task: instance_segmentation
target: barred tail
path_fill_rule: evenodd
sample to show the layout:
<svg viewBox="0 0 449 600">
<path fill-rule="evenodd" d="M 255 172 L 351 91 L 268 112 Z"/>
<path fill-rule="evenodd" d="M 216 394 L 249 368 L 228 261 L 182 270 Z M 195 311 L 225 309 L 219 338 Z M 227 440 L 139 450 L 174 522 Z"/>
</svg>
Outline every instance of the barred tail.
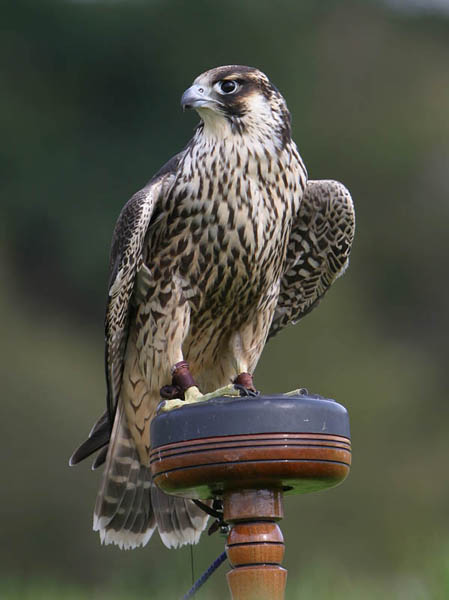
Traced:
<svg viewBox="0 0 449 600">
<path fill-rule="evenodd" d="M 127 424 L 125 412 L 119 403 L 110 440 L 102 483 L 95 504 L 93 530 L 99 531 L 101 540 L 104 544 L 114 543 L 124 549 L 134 548 L 145 545 L 151 537 L 156 526 L 155 517 L 152 510 L 150 497 L 151 477 L 148 467 L 141 464 L 138 453 Z"/>
<path fill-rule="evenodd" d="M 102 543 L 107 544 L 114 543 L 124 550 L 146 545 L 157 526 L 163 543 L 170 548 L 175 548 L 187 544 L 197 543 L 209 517 L 190 500 L 166 495 L 151 482 L 151 475 L 148 466 L 141 464 L 136 446 L 128 428 L 125 412 L 119 405 L 116 415 L 106 460 L 102 483 L 98 494 L 94 512 L 94 520 L 93 529 L 99 532 Z"/>
<path fill-rule="evenodd" d="M 190 500 L 165 494 L 156 486 L 152 484 L 151 491 L 151 496 L 158 529 L 161 539 L 166 547 L 171 548 L 176 548 L 188 544 L 194 544 L 198 543 L 200 537 L 207 524 L 208 516 L 204 511 L 199 508 Z"/>
</svg>

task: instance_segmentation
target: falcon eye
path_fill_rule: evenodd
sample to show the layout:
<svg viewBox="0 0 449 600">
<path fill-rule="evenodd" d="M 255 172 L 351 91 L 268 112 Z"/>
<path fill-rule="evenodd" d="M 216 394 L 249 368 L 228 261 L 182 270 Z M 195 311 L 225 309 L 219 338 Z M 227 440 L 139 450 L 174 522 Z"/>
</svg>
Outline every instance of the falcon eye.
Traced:
<svg viewBox="0 0 449 600">
<path fill-rule="evenodd" d="M 219 83 L 219 91 L 224 94 L 230 94 L 234 92 L 238 89 L 238 84 L 236 81 L 232 80 L 224 80 L 220 82 Z"/>
</svg>

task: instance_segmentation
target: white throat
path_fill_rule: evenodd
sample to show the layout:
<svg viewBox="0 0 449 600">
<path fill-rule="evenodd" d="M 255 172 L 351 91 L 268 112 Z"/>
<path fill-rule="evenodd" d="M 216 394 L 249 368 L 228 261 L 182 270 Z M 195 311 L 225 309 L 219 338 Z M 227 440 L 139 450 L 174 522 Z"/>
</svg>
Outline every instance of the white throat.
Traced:
<svg viewBox="0 0 449 600">
<path fill-rule="evenodd" d="M 276 122 L 270 106 L 258 96 L 254 96 L 249 104 L 249 109 L 241 120 L 241 128 L 235 125 L 222 114 L 212 109 L 204 107 L 197 110 L 204 124 L 202 129 L 198 133 L 205 144 L 245 147 L 250 155 L 262 157 L 268 154 L 273 156 L 277 155 L 282 147 L 282 140 L 278 136 L 273 126 Z"/>
</svg>

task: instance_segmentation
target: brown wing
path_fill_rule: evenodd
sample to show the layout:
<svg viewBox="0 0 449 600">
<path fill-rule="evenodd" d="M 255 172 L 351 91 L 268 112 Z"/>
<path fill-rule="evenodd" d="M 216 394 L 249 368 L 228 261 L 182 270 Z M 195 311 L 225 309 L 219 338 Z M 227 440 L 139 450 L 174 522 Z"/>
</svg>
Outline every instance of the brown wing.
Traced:
<svg viewBox="0 0 449 600">
<path fill-rule="evenodd" d="M 281 282 L 281 288 L 278 303 L 269 332 L 268 340 L 288 324 L 294 324 L 307 314 L 314 308 L 336 279 L 343 274 L 348 264 L 355 228 L 355 215 L 352 199 L 347 189 L 339 182 L 328 180 L 308 181 L 297 218 L 292 228 L 286 258 L 286 267 Z"/>
<path fill-rule="evenodd" d="M 105 365 L 107 388 L 107 410 L 98 420 L 92 429 L 86 441 L 75 451 L 70 460 L 70 464 L 74 465 L 106 445 L 109 441 L 121 387 L 124 365 L 124 359 L 129 333 L 129 318 L 136 274 L 142 264 L 142 248 L 148 228 L 154 220 L 158 199 L 172 184 L 182 152 L 171 159 L 149 182 L 145 187 L 134 195 L 122 209 L 114 231 L 111 250 L 110 269 L 110 278 L 105 323 Z M 98 467 L 104 462 L 106 455 L 105 448 L 97 457 L 93 466 Z"/>
</svg>

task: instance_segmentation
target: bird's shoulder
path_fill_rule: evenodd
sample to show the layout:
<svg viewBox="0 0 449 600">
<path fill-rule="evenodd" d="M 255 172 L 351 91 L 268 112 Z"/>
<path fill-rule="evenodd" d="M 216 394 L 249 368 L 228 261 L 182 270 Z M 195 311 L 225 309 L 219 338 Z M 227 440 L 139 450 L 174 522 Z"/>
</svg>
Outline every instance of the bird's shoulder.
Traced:
<svg viewBox="0 0 449 600">
<path fill-rule="evenodd" d="M 180 163 L 185 153 L 186 148 L 166 162 L 146 184 L 143 188 L 136 192 L 126 203 L 121 210 L 114 229 L 112 240 L 110 256 L 110 286 L 114 283 L 122 263 L 129 264 L 131 259 L 140 248 L 147 229 L 157 212 L 158 202 L 162 196 L 166 195 L 176 177 Z"/>
</svg>

